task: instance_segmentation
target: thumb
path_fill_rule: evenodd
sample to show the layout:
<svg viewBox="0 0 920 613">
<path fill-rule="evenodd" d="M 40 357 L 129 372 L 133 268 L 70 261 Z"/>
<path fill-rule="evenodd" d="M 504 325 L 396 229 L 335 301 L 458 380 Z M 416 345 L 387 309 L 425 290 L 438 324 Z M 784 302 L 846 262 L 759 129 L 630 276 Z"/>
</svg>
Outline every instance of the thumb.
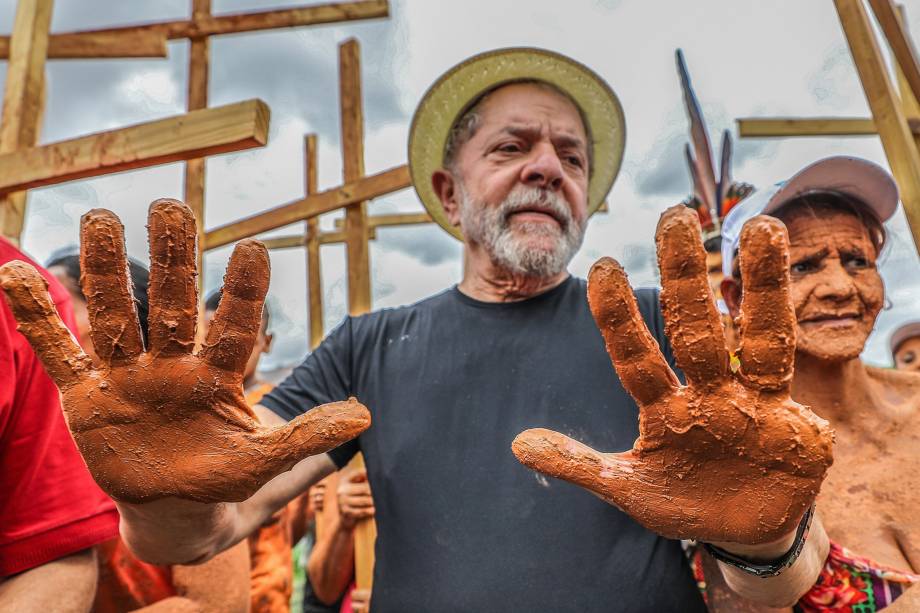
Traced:
<svg viewBox="0 0 920 613">
<path fill-rule="evenodd" d="M 257 441 L 272 450 L 272 454 L 286 458 L 300 459 L 329 451 L 356 437 L 370 426 L 371 418 L 368 409 L 352 397 L 346 401 L 329 403 L 317 407 L 296 418 L 283 427 L 262 430 L 257 436 Z"/>
<path fill-rule="evenodd" d="M 627 498 L 629 487 L 627 480 L 633 472 L 632 463 L 626 454 L 603 454 L 560 433 L 545 429 L 530 429 L 518 435 L 512 443 L 512 451 L 522 464 L 541 473 L 573 483 L 589 490 L 608 502 L 622 508 Z"/>
<path fill-rule="evenodd" d="M 367 476 L 366 469 L 362 468 L 360 469 L 356 469 L 349 477 L 349 481 L 352 483 L 362 483 L 367 481 Z"/>
</svg>

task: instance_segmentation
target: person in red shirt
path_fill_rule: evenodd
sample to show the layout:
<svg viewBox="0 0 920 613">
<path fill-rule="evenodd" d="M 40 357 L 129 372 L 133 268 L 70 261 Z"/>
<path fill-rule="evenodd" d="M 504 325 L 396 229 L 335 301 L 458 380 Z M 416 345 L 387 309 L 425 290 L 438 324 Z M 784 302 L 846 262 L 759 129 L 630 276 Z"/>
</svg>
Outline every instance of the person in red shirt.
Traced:
<svg viewBox="0 0 920 613">
<path fill-rule="evenodd" d="M 118 516 L 113 502 L 96 485 L 77 450 L 62 413 L 58 390 L 25 339 L 16 329 L 16 321 L 6 301 L 0 299 L 0 611 L 87 611 L 92 601 L 96 585 L 97 571 L 94 546 L 118 535 Z M 7 240 L 0 238 L 0 264 L 20 259 L 36 267 L 47 281 L 50 294 L 62 319 L 71 331 L 76 330 L 69 295 L 52 276 L 39 267 Z"/>
</svg>

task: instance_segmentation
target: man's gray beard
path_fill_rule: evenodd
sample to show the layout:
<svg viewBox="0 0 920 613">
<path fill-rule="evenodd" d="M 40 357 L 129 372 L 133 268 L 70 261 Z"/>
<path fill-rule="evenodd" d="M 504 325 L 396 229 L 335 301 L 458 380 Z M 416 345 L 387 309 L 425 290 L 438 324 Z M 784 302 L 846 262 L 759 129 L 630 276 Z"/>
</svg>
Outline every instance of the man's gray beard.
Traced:
<svg viewBox="0 0 920 613">
<path fill-rule="evenodd" d="M 549 278 L 563 272 L 583 242 L 585 226 L 575 221 L 568 205 L 558 193 L 538 188 L 518 184 L 498 207 L 472 202 L 464 188 L 460 184 L 461 216 L 462 228 L 468 239 L 481 245 L 486 251 L 495 265 L 513 274 L 542 278 Z M 554 247 L 550 249 L 528 247 L 524 244 L 525 240 L 511 228 L 509 218 L 512 213 L 535 206 L 535 204 L 553 211 L 562 228 L 542 222 L 519 222 L 515 224 L 519 232 L 530 235 L 542 234 L 554 238 Z"/>
</svg>

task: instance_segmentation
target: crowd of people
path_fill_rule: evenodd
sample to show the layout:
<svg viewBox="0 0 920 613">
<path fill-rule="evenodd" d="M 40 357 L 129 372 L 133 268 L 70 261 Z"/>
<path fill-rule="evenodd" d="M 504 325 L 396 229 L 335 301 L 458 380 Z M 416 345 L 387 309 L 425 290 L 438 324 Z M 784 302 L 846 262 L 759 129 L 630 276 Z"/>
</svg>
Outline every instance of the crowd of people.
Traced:
<svg viewBox="0 0 920 613">
<path fill-rule="evenodd" d="M 859 359 L 886 298 L 877 264 L 889 240 L 885 223 L 898 207 L 897 186 L 887 172 L 869 161 L 839 155 L 814 162 L 783 183 L 760 189 L 701 189 L 695 202 L 666 210 L 656 232 L 662 289 L 632 289 L 620 265 L 605 257 L 583 281 L 566 272 L 591 218 L 607 196 L 622 162 L 625 123 L 616 95 L 598 75 L 569 58 L 544 50 L 517 48 L 480 54 L 447 71 L 426 93 L 412 122 L 409 166 L 419 198 L 440 226 L 463 242 L 464 270 L 460 283 L 413 305 L 348 318 L 277 387 L 259 379 L 258 361 L 272 346 L 267 253 L 256 241 L 242 241 L 233 253 L 223 288 L 206 299 L 202 333 L 196 333 L 195 230 L 190 210 L 174 200 L 151 205 L 151 269 L 126 257 L 121 224 L 111 212 L 92 211 L 82 221 L 81 252 L 54 257 L 44 270 L 0 238 L 0 280 L 9 303 L 0 304 L 0 469 L 0 611 L 288 611 L 298 563 L 306 574 L 302 611 L 917 611 L 920 607 L 920 522 L 913 510 L 920 490 L 920 323 L 908 322 L 890 337 L 894 370 L 868 366 Z M 373 591 L 355 589 L 355 528 L 369 518 L 378 522 Z M 311 545 L 305 560 L 294 559 L 295 545 L 305 538 Z M 360 450 L 366 468 L 351 463 Z"/>
</svg>

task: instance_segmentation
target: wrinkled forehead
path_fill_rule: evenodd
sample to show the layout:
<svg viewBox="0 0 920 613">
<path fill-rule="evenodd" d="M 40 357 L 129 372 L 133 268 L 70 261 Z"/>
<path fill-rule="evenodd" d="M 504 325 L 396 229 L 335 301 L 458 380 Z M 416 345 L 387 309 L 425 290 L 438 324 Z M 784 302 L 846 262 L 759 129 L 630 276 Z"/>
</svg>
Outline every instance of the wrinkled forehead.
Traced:
<svg viewBox="0 0 920 613">
<path fill-rule="evenodd" d="M 552 122 L 554 129 L 577 136 L 587 145 L 590 132 L 584 115 L 580 108 L 570 96 L 555 86 L 541 81 L 507 82 L 480 96 L 470 108 L 478 107 L 482 122 L 501 127 L 508 124 L 525 124 L 537 122 L 549 118 Z"/>
<path fill-rule="evenodd" d="M 777 215 L 786 226 L 789 235 L 790 247 L 834 244 L 872 244 L 869 230 L 861 219 L 851 211 L 827 207 L 793 207 Z"/>
</svg>

